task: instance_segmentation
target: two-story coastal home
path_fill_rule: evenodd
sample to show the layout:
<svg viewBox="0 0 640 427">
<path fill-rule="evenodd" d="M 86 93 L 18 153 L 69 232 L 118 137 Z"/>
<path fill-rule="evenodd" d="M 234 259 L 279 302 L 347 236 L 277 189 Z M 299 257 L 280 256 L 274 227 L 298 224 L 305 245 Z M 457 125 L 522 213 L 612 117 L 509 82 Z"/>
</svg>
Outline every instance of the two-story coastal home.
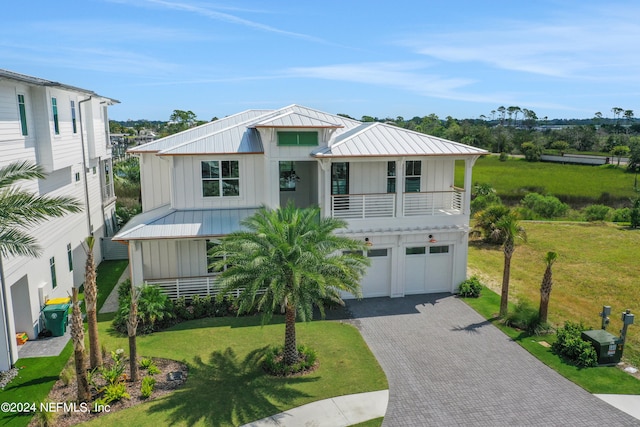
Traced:
<svg viewBox="0 0 640 427">
<path fill-rule="evenodd" d="M 201 295 L 215 292 L 214 273 L 208 269 L 208 250 L 223 236 L 240 228 L 240 221 L 253 213 L 262 205 L 275 209 L 292 201 L 299 207 L 320 206 L 322 215 L 345 219 L 349 226 L 339 232 L 367 243 L 371 266 L 362 281 L 364 297 L 399 296 L 419 293 L 454 292 L 466 275 L 471 173 L 475 160 L 487 151 L 382 123 L 366 123 L 296 105 L 276 110 L 248 110 L 129 150 L 140 158 L 143 212 L 122 229 L 113 239 L 128 243 L 132 278 L 135 284 L 149 283 L 161 286 L 171 297 Z M 456 161 L 464 166 L 464 189 L 453 185 Z"/>
<path fill-rule="evenodd" d="M 43 326 L 39 312 L 48 298 L 68 297 L 73 286 L 79 287 L 84 281 L 84 264 L 87 257 L 81 243 L 92 233 L 97 239 L 115 232 L 115 197 L 113 189 L 112 169 L 107 108 L 118 101 L 98 95 L 92 91 L 0 69 L 0 166 L 27 160 L 42 166 L 47 175 L 45 179 L 21 182 L 21 187 L 37 195 L 72 196 L 84 205 L 83 211 L 47 221 L 29 231 L 42 249 L 40 258 L 16 257 L 0 257 L 0 370 L 7 370 L 19 357 L 15 333 L 24 332 L 34 340 Z M 93 249 L 97 261 L 102 259 L 99 243 Z"/>
</svg>

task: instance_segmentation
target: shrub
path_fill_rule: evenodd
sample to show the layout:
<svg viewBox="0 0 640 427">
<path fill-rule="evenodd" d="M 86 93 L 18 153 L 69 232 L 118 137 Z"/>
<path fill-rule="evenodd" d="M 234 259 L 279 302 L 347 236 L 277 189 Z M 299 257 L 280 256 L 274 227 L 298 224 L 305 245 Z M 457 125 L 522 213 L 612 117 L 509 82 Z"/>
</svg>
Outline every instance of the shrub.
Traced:
<svg viewBox="0 0 640 427">
<path fill-rule="evenodd" d="M 562 202 L 554 196 L 548 195 L 547 197 L 537 193 L 528 193 L 521 201 L 521 205 L 527 209 L 544 218 L 555 218 L 563 216 L 568 211 L 569 207 L 568 205 Z"/>
<path fill-rule="evenodd" d="M 106 365 L 99 368 L 99 372 L 102 377 L 109 385 L 113 385 L 122 381 L 126 365 L 126 358 L 122 349 L 117 350 L 112 352 L 113 365 L 107 367 Z"/>
<path fill-rule="evenodd" d="M 530 333 L 534 333 L 540 324 L 539 311 L 531 305 L 530 301 L 520 300 L 516 305 L 514 310 L 508 313 L 507 317 L 503 320 L 505 325 L 526 331 Z"/>
<path fill-rule="evenodd" d="M 126 384 L 122 383 L 117 383 L 115 384 L 110 384 L 105 388 L 103 397 L 102 398 L 107 404 L 121 400 L 125 398 L 130 400 L 130 396 L 126 389 Z"/>
<path fill-rule="evenodd" d="M 552 345 L 552 351 L 557 354 L 571 361 L 580 367 L 591 367 L 597 365 L 597 354 L 591 343 L 584 341 L 581 337 L 581 332 L 587 329 L 582 323 L 565 322 L 564 326 L 557 331 L 557 340 Z"/>
<path fill-rule="evenodd" d="M 268 372 L 269 374 L 279 376 L 286 376 L 311 370 L 315 366 L 317 359 L 317 355 L 315 351 L 305 346 L 301 345 L 298 346 L 299 360 L 298 362 L 292 365 L 288 366 L 283 363 L 283 346 L 272 347 L 267 353 L 263 365 L 264 370 Z"/>
<path fill-rule="evenodd" d="M 63 384 L 66 386 L 70 384 L 72 379 L 75 377 L 75 370 L 73 366 L 74 365 L 67 365 L 61 372 L 59 377 Z"/>
<path fill-rule="evenodd" d="M 532 162 L 539 161 L 542 153 L 541 147 L 536 144 L 532 142 L 524 142 L 521 146 L 521 151 L 524 155 L 527 161 Z"/>
<path fill-rule="evenodd" d="M 478 195 L 471 201 L 470 205 L 471 213 L 474 214 L 483 210 L 492 205 L 499 204 L 503 204 L 500 198 L 496 193 L 492 193 L 485 195 Z"/>
<path fill-rule="evenodd" d="M 629 208 L 623 208 L 619 209 L 614 209 L 611 215 L 611 221 L 616 222 L 630 222 L 630 215 L 631 209 Z"/>
<path fill-rule="evenodd" d="M 159 288 L 149 285 L 142 285 L 138 290 L 140 293 L 138 301 L 138 317 L 139 321 L 137 333 L 142 334 L 147 334 L 161 329 L 170 325 L 173 318 L 173 305 L 168 298 Z M 130 305 L 130 282 L 127 280 L 121 284 L 118 290 L 119 308 L 113 321 L 113 328 L 124 334 L 127 334 L 127 320 L 129 315 Z"/>
<path fill-rule="evenodd" d="M 467 297 L 478 298 L 480 295 L 483 286 L 479 280 L 476 276 L 472 276 L 472 277 L 466 280 L 459 285 L 458 294 L 462 297 Z"/>
<path fill-rule="evenodd" d="M 507 153 L 503 151 L 503 152 L 500 153 L 499 157 L 499 161 L 503 162 L 507 161 L 509 156 L 508 155 Z"/>
<path fill-rule="evenodd" d="M 629 218 L 630 224 L 632 228 L 638 228 L 640 225 L 640 197 L 639 197 L 635 199 L 632 199 L 632 207 L 630 210 L 629 214 Z"/>
<path fill-rule="evenodd" d="M 148 377 L 148 376 L 143 378 L 141 385 L 141 396 L 146 399 L 150 397 L 154 389 L 156 381 L 153 377 Z"/>
<path fill-rule="evenodd" d="M 608 206 L 597 204 L 595 205 L 591 205 L 583 209 L 583 213 L 586 220 L 590 222 L 597 221 L 604 221 L 608 215 L 611 210 Z"/>
</svg>

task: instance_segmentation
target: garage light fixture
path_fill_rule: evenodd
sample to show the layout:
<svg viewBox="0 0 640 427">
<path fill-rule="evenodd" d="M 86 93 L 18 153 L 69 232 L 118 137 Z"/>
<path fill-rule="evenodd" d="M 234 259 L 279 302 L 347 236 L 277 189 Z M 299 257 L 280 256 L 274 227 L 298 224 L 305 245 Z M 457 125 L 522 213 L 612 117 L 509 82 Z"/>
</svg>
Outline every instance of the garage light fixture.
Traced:
<svg viewBox="0 0 640 427">
<path fill-rule="evenodd" d="M 437 243 L 437 241 L 431 233 L 429 236 L 428 234 L 429 242 L 430 243 Z"/>
<path fill-rule="evenodd" d="M 373 246 L 373 244 L 368 237 L 366 238 L 365 239 L 365 245 L 371 247 L 369 246 Z"/>
</svg>

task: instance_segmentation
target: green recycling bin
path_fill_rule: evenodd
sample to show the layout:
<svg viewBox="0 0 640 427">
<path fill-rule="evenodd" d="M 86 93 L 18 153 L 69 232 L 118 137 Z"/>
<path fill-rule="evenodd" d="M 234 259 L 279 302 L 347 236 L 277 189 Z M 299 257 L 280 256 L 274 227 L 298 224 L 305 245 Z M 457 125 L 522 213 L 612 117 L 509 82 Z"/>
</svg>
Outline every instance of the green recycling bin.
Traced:
<svg viewBox="0 0 640 427">
<path fill-rule="evenodd" d="M 68 304 L 54 304 L 52 305 L 47 305 L 43 310 L 46 328 L 52 332 L 52 336 L 64 336 L 68 322 L 68 313 L 70 305 Z"/>
</svg>

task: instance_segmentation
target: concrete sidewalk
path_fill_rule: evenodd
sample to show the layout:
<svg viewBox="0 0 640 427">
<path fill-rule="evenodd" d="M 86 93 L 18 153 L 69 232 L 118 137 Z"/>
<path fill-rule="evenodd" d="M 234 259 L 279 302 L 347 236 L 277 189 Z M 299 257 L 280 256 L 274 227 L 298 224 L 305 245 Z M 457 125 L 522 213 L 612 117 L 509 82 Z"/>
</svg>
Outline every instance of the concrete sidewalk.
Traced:
<svg viewBox="0 0 640 427">
<path fill-rule="evenodd" d="M 244 425 L 243 427 L 296 427 L 303 426 L 326 427 L 344 427 L 385 416 L 389 394 L 389 390 L 382 390 L 373 392 L 340 396 L 311 403 Z"/>
<path fill-rule="evenodd" d="M 112 291 L 103 304 L 98 314 L 111 313 L 118 311 L 118 288 L 121 283 L 126 280 L 130 278 L 130 267 L 128 264 Z"/>
</svg>

